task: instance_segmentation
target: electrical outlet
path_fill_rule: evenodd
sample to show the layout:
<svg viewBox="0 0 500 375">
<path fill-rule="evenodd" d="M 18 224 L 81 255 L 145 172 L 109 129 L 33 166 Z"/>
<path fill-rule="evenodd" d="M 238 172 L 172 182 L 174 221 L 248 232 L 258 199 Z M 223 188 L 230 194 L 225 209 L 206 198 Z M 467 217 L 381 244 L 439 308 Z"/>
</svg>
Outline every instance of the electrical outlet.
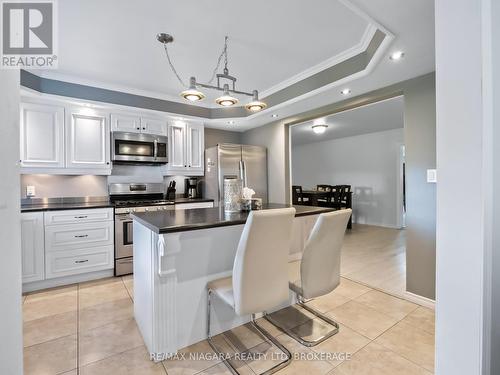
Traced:
<svg viewBox="0 0 500 375">
<path fill-rule="evenodd" d="M 35 186 L 31 185 L 27 185 L 29 186 L 26 186 L 26 196 L 29 197 L 34 197 L 36 194 Z"/>
</svg>

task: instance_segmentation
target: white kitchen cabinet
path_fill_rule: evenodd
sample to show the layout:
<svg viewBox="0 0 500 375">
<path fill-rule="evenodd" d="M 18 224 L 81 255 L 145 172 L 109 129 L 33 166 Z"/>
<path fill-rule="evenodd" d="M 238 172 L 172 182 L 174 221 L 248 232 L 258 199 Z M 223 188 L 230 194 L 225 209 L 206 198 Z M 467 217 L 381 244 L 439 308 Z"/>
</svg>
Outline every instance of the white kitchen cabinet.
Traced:
<svg viewBox="0 0 500 375">
<path fill-rule="evenodd" d="M 131 115 L 125 114 L 118 114 L 112 113 L 110 117 L 111 125 L 111 130 L 114 131 L 126 132 L 141 133 L 141 120 L 140 116 Z"/>
<path fill-rule="evenodd" d="M 108 118 L 108 114 L 104 112 L 100 112 L 90 108 L 83 108 L 75 107 L 67 110 L 66 126 L 66 168 L 102 170 L 111 170 L 110 155 L 110 132 Z"/>
<path fill-rule="evenodd" d="M 43 280 L 45 277 L 45 264 L 44 241 L 44 219 L 43 212 L 37 212 L 29 213 L 21 213 L 21 241 L 22 263 L 22 278 L 23 282 L 30 282 Z"/>
<path fill-rule="evenodd" d="M 169 144 L 168 151 L 168 163 L 167 167 L 169 171 L 174 172 L 183 172 L 187 168 L 186 153 L 186 123 L 177 121 L 168 125 L 168 140 Z"/>
<path fill-rule="evenodd" d="M 186 160 L 187 158 L 188 171 L 190 175 L 203 175 L 204 169 L 204 128 L 203 124 L 195 123 L 188 123 L 186 129 Z"/>
<path fill-rule="evenodd" d="M 65 164 L 64 153 L 64 108 L 59 106 L 34 104 L 32 103 L 22 103 L 20 114 L 20 132 L 21 168 L 64 168 Z"/>
<path fill-rule="evenodd" d="M 141 117 L 141 131 L 142 133 L 166 136 L 168 132 L 167 127 L 167 121 L 163 119 L 158 119 L 143 117 Z"/>
<path fill-rule="evenodd" d="M 200 123 L 192 122 L 174 121 L 168 125 L 169 147 L 168 154 L 167 175 L 199 176 L 204 174 L 204 125 Z"/>
</svg>

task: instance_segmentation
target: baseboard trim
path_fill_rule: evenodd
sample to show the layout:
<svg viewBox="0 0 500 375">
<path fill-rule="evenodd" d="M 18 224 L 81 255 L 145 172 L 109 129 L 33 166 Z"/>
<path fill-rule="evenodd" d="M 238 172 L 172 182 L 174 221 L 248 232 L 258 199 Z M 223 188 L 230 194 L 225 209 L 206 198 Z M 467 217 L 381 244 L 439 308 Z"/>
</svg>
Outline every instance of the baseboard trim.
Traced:
<svg viewBox="0 0 500 375">
<path fill-rule="evenodd" d="M 407 299 L 412 302 L 414 302 L 420 305 L 431 309 L 435 309 L 435 300 L 434 300 L 406 291 L 405 294 L 406 299 Z"/>
<path fill-rule="evenodd" d="M 67 285 L 99 279 L 114 276 L 114 269 L 99 271 L 77 275 L 63 277 L 32 282 L 23 284 L 22 289 L 23 293 L 62 286 Z"/>
</svg>

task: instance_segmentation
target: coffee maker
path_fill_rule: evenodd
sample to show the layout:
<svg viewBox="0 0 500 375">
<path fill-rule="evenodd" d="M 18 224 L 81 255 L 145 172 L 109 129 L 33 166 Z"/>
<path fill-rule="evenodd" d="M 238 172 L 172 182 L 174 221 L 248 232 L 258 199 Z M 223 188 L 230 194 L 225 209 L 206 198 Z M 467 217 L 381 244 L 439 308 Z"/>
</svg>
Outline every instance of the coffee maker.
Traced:
<svg viewBox="0 0 500 375">
<path fill-rule="evenodd" d="M 200 195 L 198 187 L 199 182 L 197 178 L 186 178 L 185 181 L 185 198 L 189 198 L 191 199 L 196 198 L 200 198 Z"/>
</svg>

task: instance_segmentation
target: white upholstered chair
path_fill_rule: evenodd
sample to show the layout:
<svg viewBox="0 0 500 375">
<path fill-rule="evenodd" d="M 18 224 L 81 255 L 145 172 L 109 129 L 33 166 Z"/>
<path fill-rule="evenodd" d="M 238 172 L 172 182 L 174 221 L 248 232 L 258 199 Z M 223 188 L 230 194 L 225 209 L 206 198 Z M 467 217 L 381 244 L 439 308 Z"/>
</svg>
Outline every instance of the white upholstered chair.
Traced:
<svg viewBox="0 0 500 375">
<path fill-rule="evenodd" d="M 339 328 L 338 324 L 320 312 L 307 305 L 303 300 L 319 297 L 329 293 L 335 289 L 340 283 L 340 260 L 342 244 L 348 221 L 352 213 L 350 208 L 321 214 L 315 224 L 305 245 L 301 260 L 294 261 L 289 263 L 289 287 L 296 294 L 299 305 L 333 327 L 328 333 L 312 341 L 305 340 L 294 332 L 286 327 L 269 315 L 265 315 L 266 319 L 303 345 L 310 347 L 318 344 L 337 333 Z"/>
<path fill-rule="evenodd" d="M 221 354 L 212 340 L 210 326 L 211 299 L 214 295 L 234 309 L 237 315 L 251 315 L 251 324 L 264 336 L 282 351 L 287 358 L 262 374 L 270 374 L 275 372 L 289 364 L 291 360 L 291 353 L 262 327 L 257 324 L 255 314 L 274 308 L 289 300 L 288 275 L 288 260 L 292 225 L 295 214 L 295 208 L 285 208 L 250 212 L 239 242 L 233 267 L 233 276 L 208 282 L 208 292 L 207 333 L 209 343 L 216 353 Z M 229 361 L 223 361 L 233 374 L 239 374 Z"/>
</svg>

